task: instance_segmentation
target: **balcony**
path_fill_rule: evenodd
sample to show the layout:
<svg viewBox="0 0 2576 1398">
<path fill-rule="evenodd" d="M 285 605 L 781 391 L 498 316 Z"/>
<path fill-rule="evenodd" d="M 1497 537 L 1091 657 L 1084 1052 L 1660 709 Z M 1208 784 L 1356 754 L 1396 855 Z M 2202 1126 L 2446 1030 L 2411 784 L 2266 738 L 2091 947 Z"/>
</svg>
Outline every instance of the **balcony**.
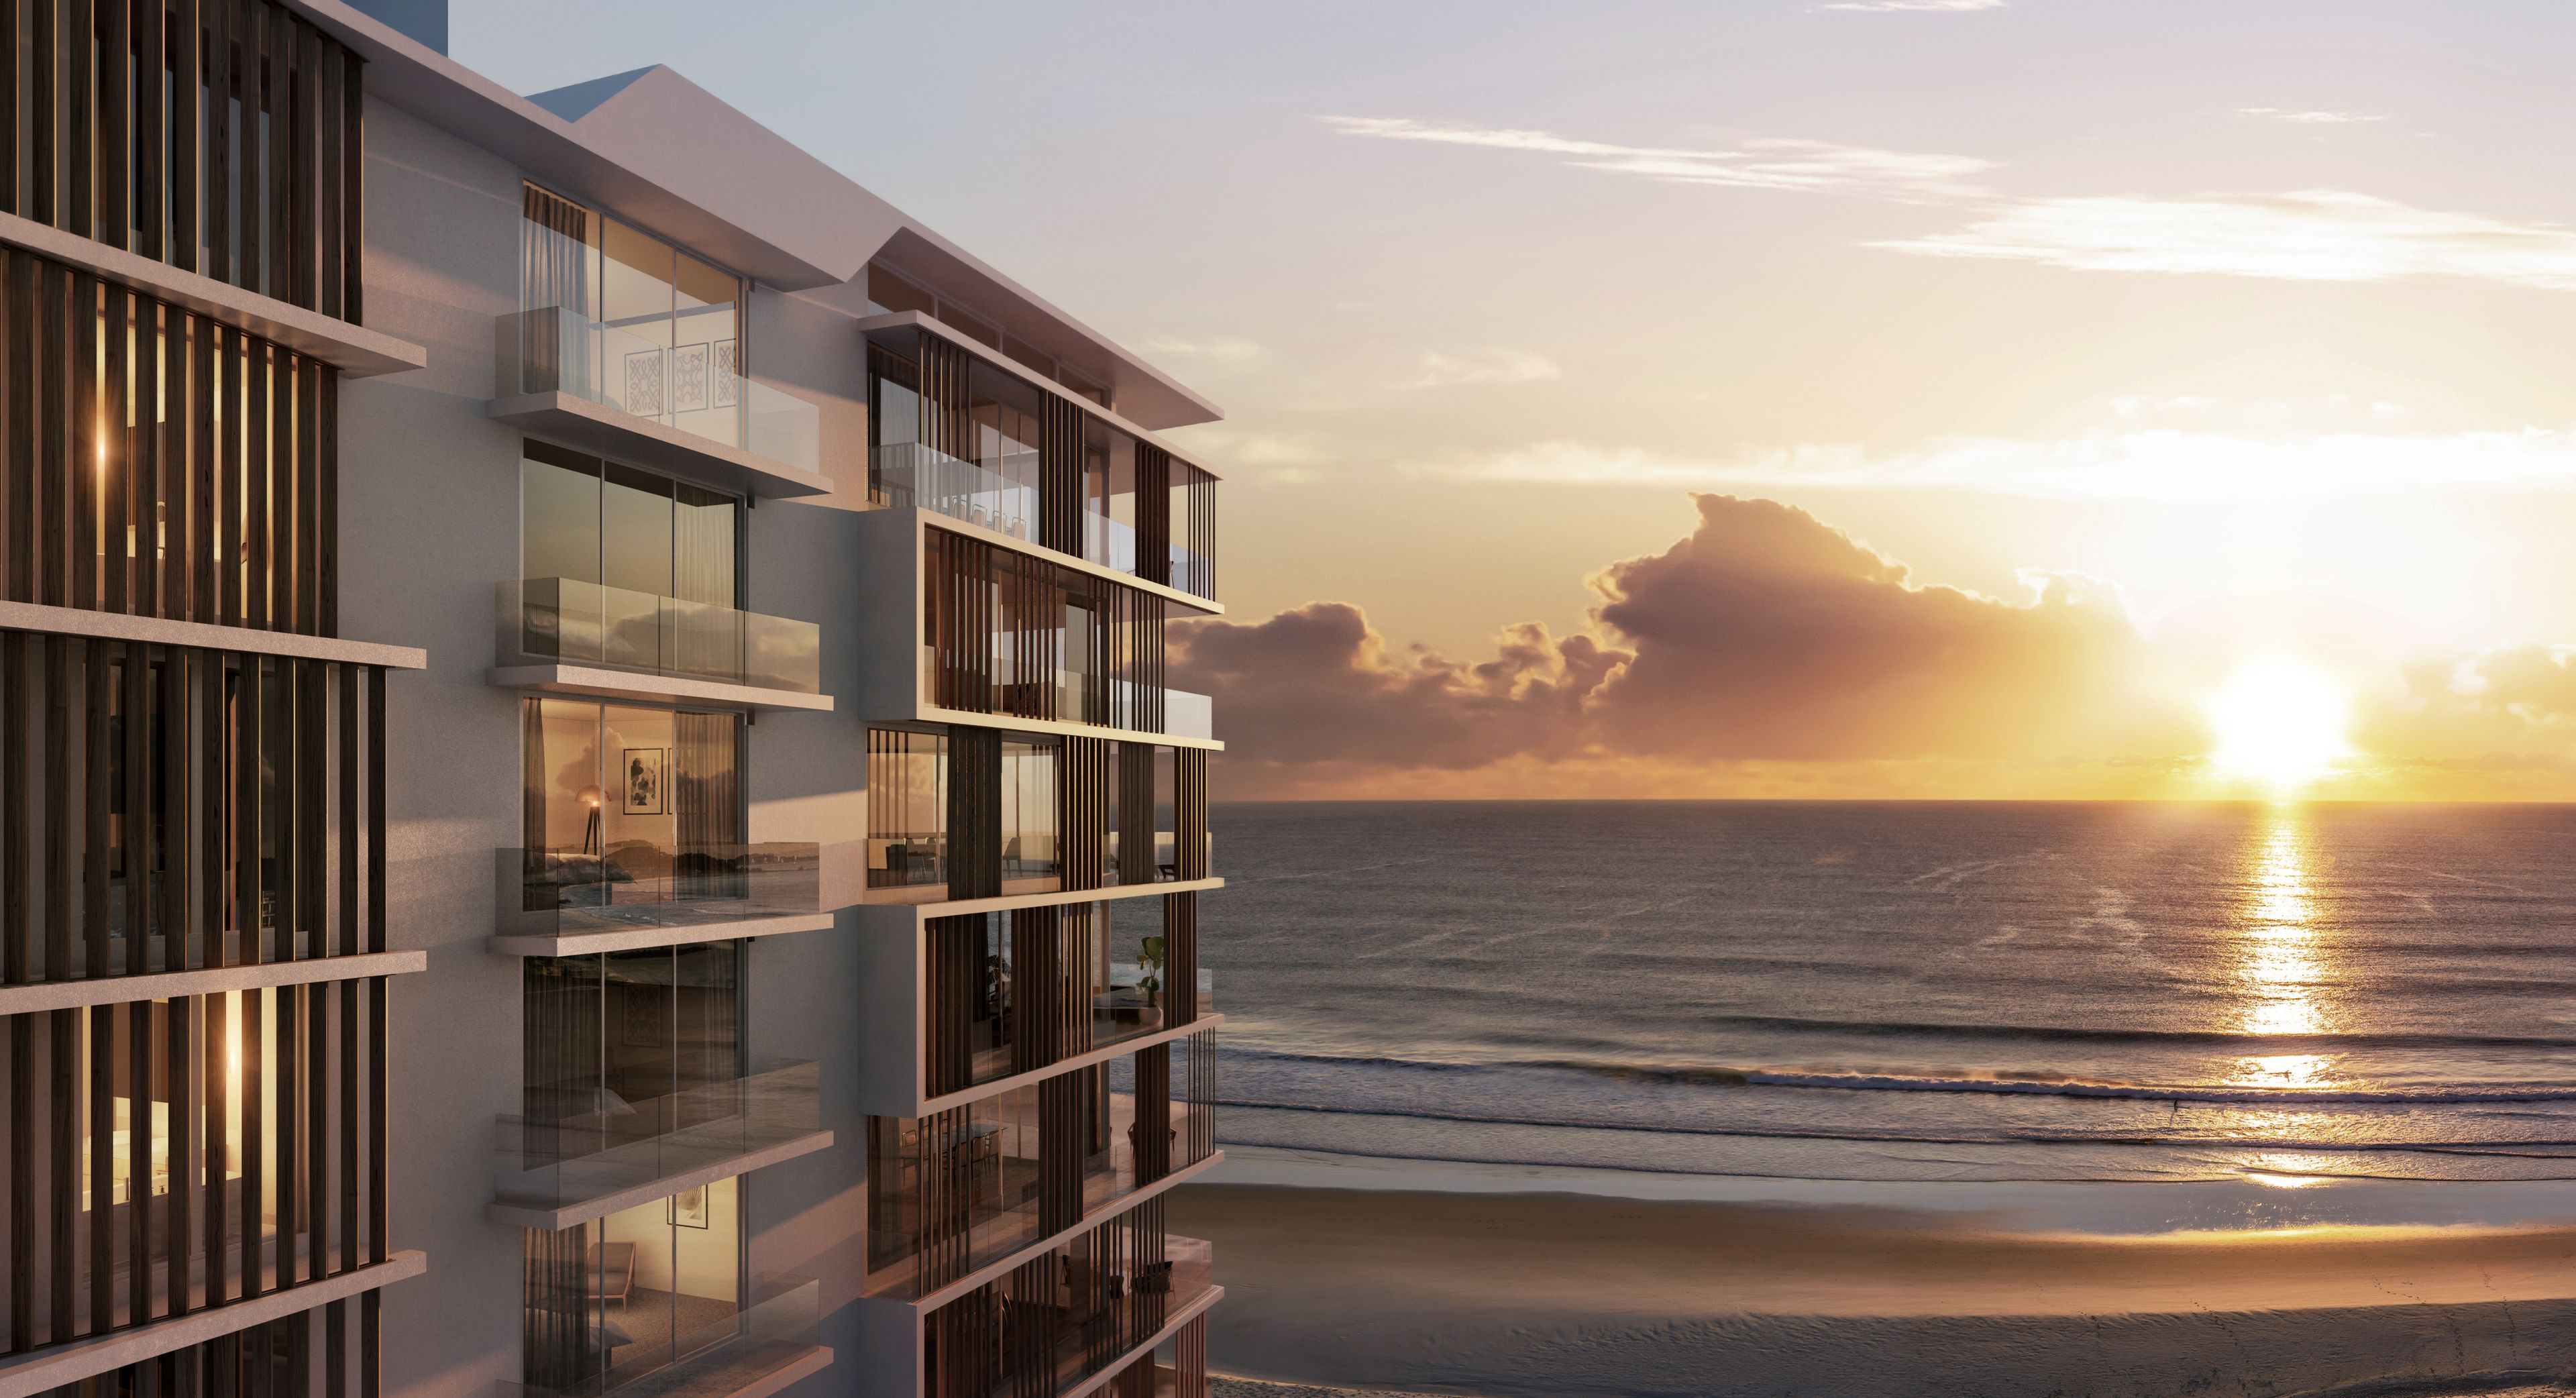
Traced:
<svg viewBox="0 0 2576 1398">
<path fill-rule="evenodd" d="M 924 1336 L 1009 1335 L 1007 1344 L 969 1354 L 923 1353 L 932 1392 L 988 1395 L 993 1398 L 1048 1398 L 1090 1388 L 1099 1376 L 1118 1372 L 1147 1354 L 1181 1324 L 1206 1310 L 1223 1293 L 1213 1278 L 1213 1249 L 1207 1241 L 1169 1234 L 1161 1239 L 1160 1257 L 1077 1258 L 1067 1251 L 1063 1266 L 1046 1270 L 1045 1280 L 1013 1277 L 994 1283 L 951 1301 L 940 1310 L 967 1309 L 944 1323 L 935 1315 Z M 965 1372 L 941 1373 L 943 1363 Z"/>
<path fill-rule="evenodd" d="M 496 950 L 505 954 L 562 955 L 829 928 L 831 916 L 823 907 L 821 846 L 812 842 L 790 842 L 680 846 L 655 840 L 622 840 L 604 851 L 510 847 L 495 851 Z"/>
<path fill-rule="evenodd" d="M 1111 677 L 1095 681 L 1081 671 L 1058 668 L 1035 684 L 998 687 L 992 712 L 995 718 L 1022 720 L 1037 726 L 1078 724 L 1213 742 L 1213 702 L 1211 696 L 1161 687 L 1164 715 L 1158 728 L 1141 727 L 1149 687 Z M 948 718 L 955 712 L 940 706 L 943 684 L 939 649 L 934 643 L 920 646 L 920 701 Z"/>
<path fill-rule="evenodd" d="M 1098 1049 L 1156 1033 L 1169 1025 L 1174 994 L 1161 984 L 1161 966 L 1143 966 L 1131 959 L 1123 963 L 1113 959 L 1106 985 L 1095 988 L 1092 998 L 1092 1045 Z M 1213 970 L 1204 967 L 1196 970 L 1196 1020 L 1207 1020 L 1220 1012 L 1213 991 Z"/>
<path fill-rule="evenodd" d="M 831 483 L 819 473 L 821 415 L 815 405 L 750 379 L 733 360 L 735 341 L 669 346 L 558 306 L 506 314 L 496 320 L 497 394 L 486 413 L 528 430 L 748 495 L 783 497 L 828 493 Z"/>
<path fill-rule="evenodd" d="M 1033 478 L 1024 482 L 919 443 L 895 443 L 870 449 L 870 501 L 891 508 L 918 507 L 1022 541 L 1035 542 L 1038 528 L 1038 488 Z"/>
<path fill-rule="evenodd" d="M 949 897 L 949 842 L 942 831 L 895 833 L 868 838 L 867 902 L 913 904 L 946 901 Z M 1057 892 L 1063 886 L 1052 832 L 1006 833 L 1001 873 L 1001 896 Z"/>
<path fill-rule="evenodd" d="M 672 1336 L 652 1357 L 615 1362 L 602 1374 L 570 1388 L 550 1389 L 507 1383 L 498 1384 L 498 1398 L 603 1398 L 612 1391 L 622 1398 L 743 1398 L 774 1393 L 830 1364 L 834 1355 L 819 1343 L 819 1283 L 813 1279 L 777 1274 L 759 1274 L 750 1288 L 751 1302 L 740 1309 Z"/>
<path fill-rule="evenodd" d="M 495 1222 L 556 1230 L 830 1146 L 833 1136 L 819 1127 L 819 1068 L 809 1061 L 643 1101 L 624 1102 L 604 1093 L 604 1106 L 545 1122 L 514 1115 L 498 1118 L 495 1199 L 486 1212 Z"/>
<path fill-rule="evenodd" d="M 874 904 L 921 905 L 949 901 L 949 843 L 944 831 L 892 832 L 867 838 L 866 902 Z M 1059 892 L 1065 888 L 1059 855 L 1053 834 L 1006 834 L 1001 874 L 1000 897 Z M 1179 881 L 1175 833 L 1158 831 L 1150 875 L 1132 880 L 1123 879 L 1120 861 L 1121 834 L 1113 830 L 1107 834 L 1101 877 L 1094 887 L 1105 890 Z M 1212 869 L 1212 833 L 1208 835 L 1209 865 Z"/>
<path fill-rule="evenodd" d="M 504 581 L 497 589 L 495 682 L 620 698 L 693 698 L 738 703 L 752 708 L 829 710 L 833 701 L 819 692 L 819 629 L 816 624 L 564 578 Z"/>
<path fill-rule="evenodd" d="M 1178 881 L 1177 836 L 1171 831 L 1156 831 L 1154 853 L 1146 876 L 1130 879 L 1122 876 L 1121 833 L 1113 829 L 1107 833 L 1100 886 L 1106 888 Z M 1203 836 L 1206 852 L 1204 862 L 1213 869 L 1213 836 L 1211 831 Z"/>
<path fill-rule="evenodd" d="M 870 503 L 892 508 L 916 507 L 1025 542 L 1038 542 L 1041 492 L 1034 452 L 1003 457 L 1004 470 L 959 458 L 917 442 L 882 444 L 870 450 Z M 1114 573 L 1145 579 L 1135 526 L 1100 512 L 1085 500 L 1080 515 L 1081 546 L 1075 556 Z M 1213 595 L 1212 561 L 1180 544 L 1167 544 L 1169 587 L 1203 598 Z"/>
<path fill-rule="evenodd" d="M 1176 998 L 1162 985 L 1163 969 L 1158 961 L 1149 964 L 1125 949 L 1111 955 L 1105 980 L 1096 980 L 1090 990 L 1090 1050 L 1106 1050 L 1175 1027 L 1171 1012 Z M 1015 1074 L 1010 1025 L 1014 1025 L 1010 982 L 1004 979 L 994 989 L 990 1015 L 974 1022 L 967 1030 L 970 1058 L 969 1087 L 980 1086 Z M 1218 1013 L 1211 968 L 1196 971 L 1197 993 L 1194 1024 L 1208 1020 Z M 925 1007 L 924 1015 L 936 1015 L 936 1009 Z"/>
<path fill-rule="evenodd" d="M 918 1300 L 960 1277 L 1040 1241 L 1040 1152 L 1035 1087 L 1024 1087 L 978 1105 L 988 1114 L 959 1122 L 946 1115 L 895 1122 L 900 1146 L 892 1157 L 872 1149 L 869 1171 L 899 1182 L 887 1193 L 870 1196 L 868 1271 L 862 1294 Z M 1138 1192 L 1211 1159 L 1214 1151 L 1197 1149 L 1212 1133 L 1195 1127 L 1193 1117 L 1209 1108 L 1176 1099 L 1170 1102 L 1171 1138 L 1164 1171 L 1141 1179 L 1136 1168 L 1135 1102 L 1130 1093 L 1110 1094 L 1106 1145 L 1084 1159 L 1080 1218 L 1092 1219 Z"/>
</svg>

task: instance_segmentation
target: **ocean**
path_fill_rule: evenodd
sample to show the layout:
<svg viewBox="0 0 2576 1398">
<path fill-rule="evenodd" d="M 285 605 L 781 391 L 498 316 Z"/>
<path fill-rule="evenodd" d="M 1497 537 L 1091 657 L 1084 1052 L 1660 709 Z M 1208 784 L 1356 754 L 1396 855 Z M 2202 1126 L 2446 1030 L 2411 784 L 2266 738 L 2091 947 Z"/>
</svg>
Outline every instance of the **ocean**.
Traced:
<svg viewBox="0 0 2576 1398">
<path fill-rule="evenodd" d="M 1601 803 L 1221 803 L 1212 816 L 1226 887 L 1203 902 L 1204 956 L 1226 1024 L 1219 1038 L 1219 1142 L 1365 1156 L 1809 1180 L 2047 1182 L 2534 1180 L 2576 1179 L 2576 808 L 1955 803 Z"/>
</svg>

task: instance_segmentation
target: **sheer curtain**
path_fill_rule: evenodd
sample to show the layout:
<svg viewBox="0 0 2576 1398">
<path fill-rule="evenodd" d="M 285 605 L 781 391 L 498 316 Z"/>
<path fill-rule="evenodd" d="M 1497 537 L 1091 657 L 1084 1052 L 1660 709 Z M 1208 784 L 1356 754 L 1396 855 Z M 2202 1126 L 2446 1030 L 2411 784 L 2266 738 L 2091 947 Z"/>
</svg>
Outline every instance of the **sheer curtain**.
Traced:
<svg viewBox="0 0 2576 1398">
<path fill-rule="evenodd" d="M 523 203 L 523 309 L 520 353 L 524 377 L 519 389 L 524 392 L 579 391 L 588 379 L 577 352 L 567 363 L 566 346 L 585 343 L 575 335 L 590 315 L 592 221 L 588 210 L 532 185 L 525 185 Z"/>
<path fill-rule="evenodd" d="M 675 715 L 676 775 L 672 787 L 676 820 L 678 895 L 684 899 L 741 898 L 749 895 L 737 762 L 740 721 L 735 715 L 683 712 Z"/>
</svg>

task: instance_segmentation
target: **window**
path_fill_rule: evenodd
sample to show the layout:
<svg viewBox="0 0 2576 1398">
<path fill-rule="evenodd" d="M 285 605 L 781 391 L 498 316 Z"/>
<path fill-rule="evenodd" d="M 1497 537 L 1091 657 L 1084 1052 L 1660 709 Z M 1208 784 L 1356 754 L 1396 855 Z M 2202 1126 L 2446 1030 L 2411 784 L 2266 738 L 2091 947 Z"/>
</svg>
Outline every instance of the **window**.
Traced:
<svg viewBox="0 0 2576 1398">
<path fill-rule="evenodd" d="M 719 441 L 749 446 L 743 415 L 748 403 L 742 279 L 623 222 L 529 185 L 524 190 L 520 392 L 571 392 Z"/>
<path fill-rule="evenodd" d="M 1001 789 L 1002 876 L 1005 892 L 1035 891 L 1038 887 L 1053 889 L 1060 873 L 1057 834 L 1059 747 L 1055 740 L 1006 738 L 1002 744 Z"/>
<path fill-rule="evenodd" d="M 536 441 L 523 443 L 523 579 L 557 578 L 729 608 L 739 606 L 739 544 L 743 507 L 738 497 Z"/>
<path fill-rule="evenodd" d="M 525 1381 L 532 1387 L 585 1394 L 613 1391 L 742 1334 L 745 1296 L 739 1179 L 726 1178 L 676 1196 L 651 1201 L 559 1232 L 527 1231 Z"/>
<path fill-rule="evenodd" d="M 740 716 L 534 697 L 524 701 L 523 911 L 604 907 L 640 903 L 739 900 L 749 897 L 750 852 L 744 843 L 743 799 L 739 779 Z"/>
<path fill-rule="evenodd" d="M 727 1090 L 743 1073 L 741 1033 L 742 942 L 719 941 L 567 958 L 529 958 L 523 968 L 523 1116 L 533 1126 L 527 1148 L 563 1160 L 671 1134 L 741 1109 Z M 730 1178 L 559 1231 L 528 1230 L 526 1376 L 535 1385 L 612 1389 L 737 1334 L 744 1291 L 739 1189 Z"/>
<path fill-rule="evenodd" d="M 868 733 L 868 885 L 871 889 L 917 887 L 944 891 L 947 881 L 947 741 L 945 735 L 873 727 Z"/>
</svg>

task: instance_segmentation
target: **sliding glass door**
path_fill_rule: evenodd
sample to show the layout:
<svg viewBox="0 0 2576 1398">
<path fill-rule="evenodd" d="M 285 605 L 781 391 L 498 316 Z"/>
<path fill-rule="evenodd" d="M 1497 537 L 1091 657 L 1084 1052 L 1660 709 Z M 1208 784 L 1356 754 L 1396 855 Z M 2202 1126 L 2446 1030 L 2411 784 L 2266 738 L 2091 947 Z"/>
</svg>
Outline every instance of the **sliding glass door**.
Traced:
<svg viewBox="0 0 2576 1398">
<path fill-rule="evenodd" d="M 741 900 L 749 893 L 739 768 L 741 716 L 534 697 L 525 701 L 523 748 L 525 882 L 522 906 L 525 911 Z"/>
</svg>

